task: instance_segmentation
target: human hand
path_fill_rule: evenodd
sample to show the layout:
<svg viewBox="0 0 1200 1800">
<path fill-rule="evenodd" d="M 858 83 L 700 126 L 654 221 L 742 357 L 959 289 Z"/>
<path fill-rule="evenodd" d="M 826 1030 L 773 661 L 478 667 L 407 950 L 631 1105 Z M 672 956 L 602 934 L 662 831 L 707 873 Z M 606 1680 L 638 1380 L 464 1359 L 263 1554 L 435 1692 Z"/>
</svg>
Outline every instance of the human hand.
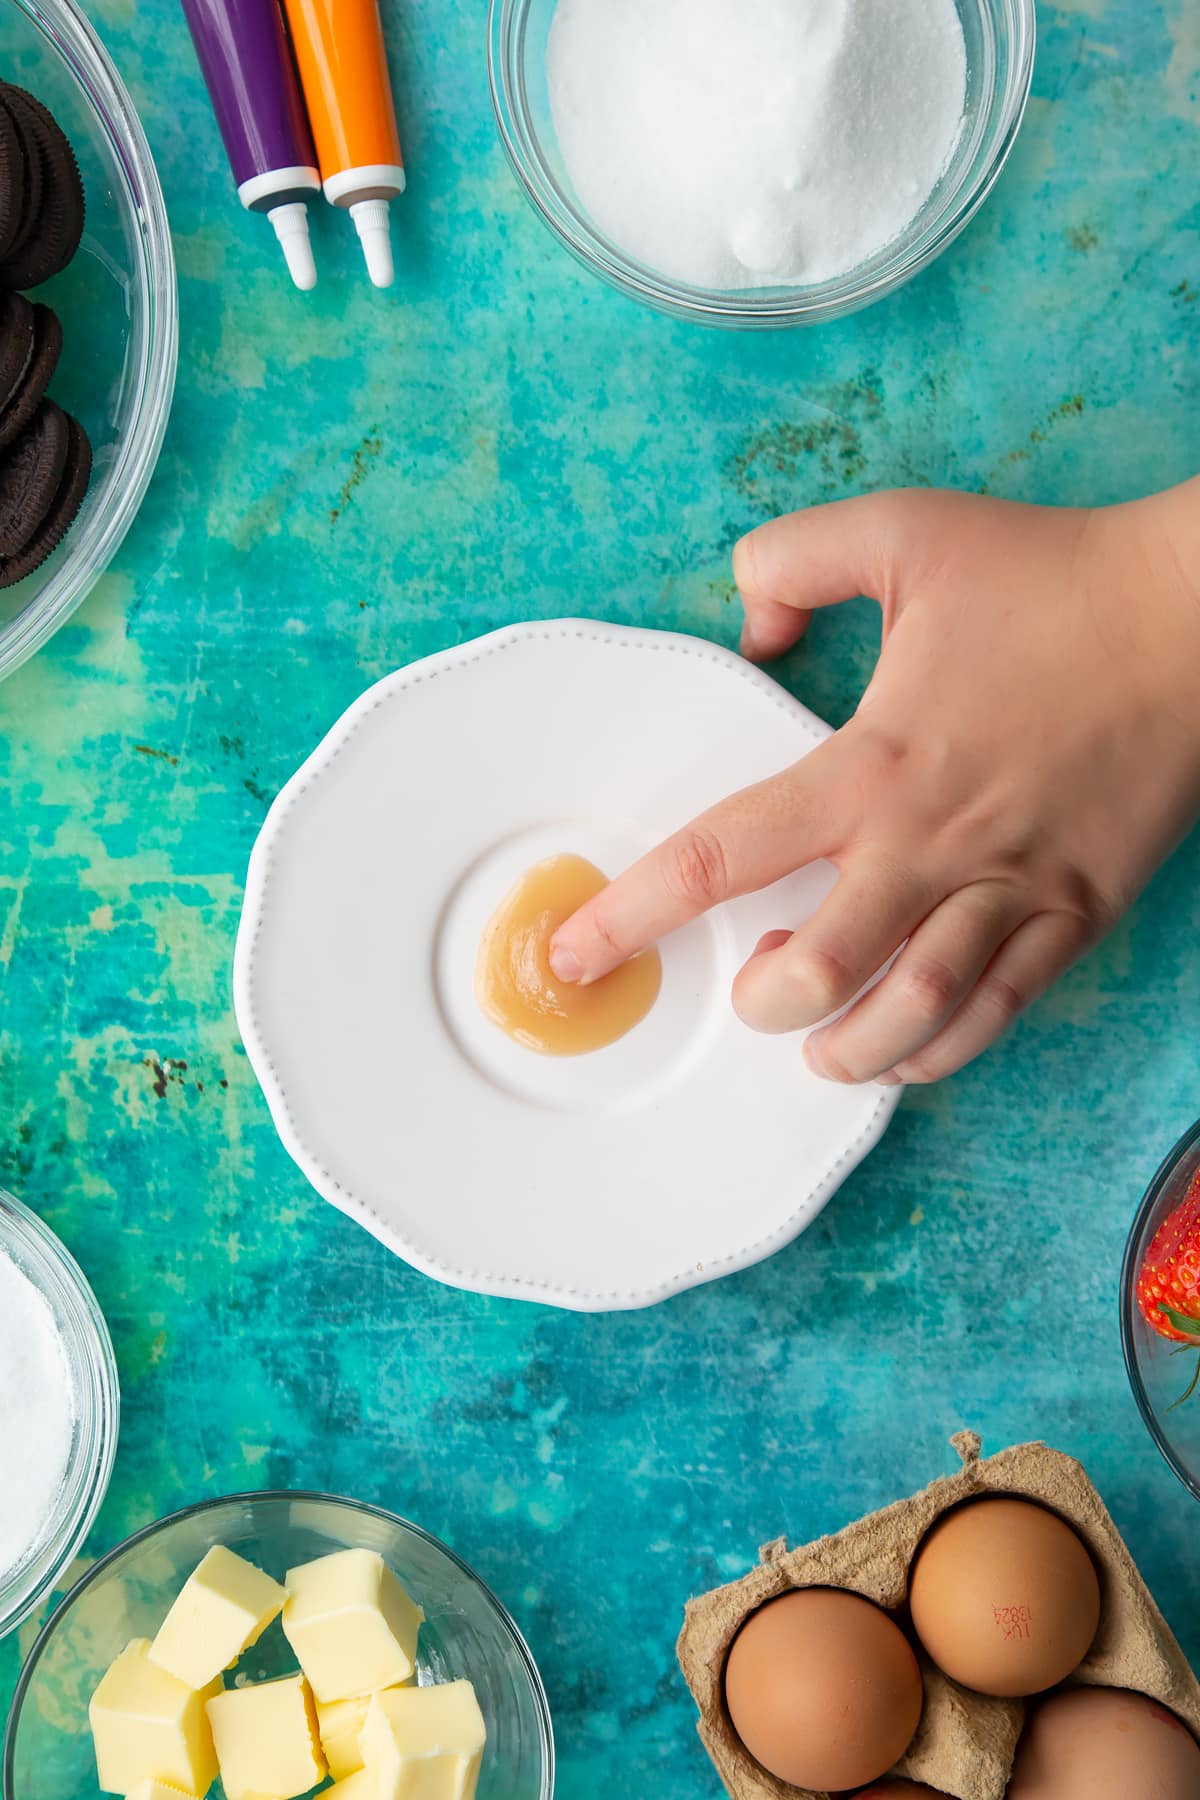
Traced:
<svg viewBox="0 0 1200 1800">
<path fill-rule="evenodd" d="M 836 1081 L 933 1081 L 965 1065 L 1117 919 L 1200 814 L 1200 479 L 1146 501 L 1097 511 L 1052 510 L 948 492 L 892 491 L 815 508 L 767 523 L 737 544 L 733 565 L 746 609 L 742 653 L 763 662 L 783 654 L 802 635 L 812 611 L 866 592 L 883 607 L 882 654 L 857 714 L 840 732 L 789 770 L 723 800 L 647 855 L 559 928 L 550 955 L 559 979 L 595 981 L 634 953 L 720 902 L 763 887 L 821 857 L 839 870 L 835 891 L 800 929 L 768 933 L 734 981 L 733 1002 L 743 1021 L 762 1032 L 791 1032 L 849 1010 L 808 1037 L 805 1054 L 816 1072 Z M 894 964 L 871 990 L 854 998 L 898 950 Z"/>
</svg>

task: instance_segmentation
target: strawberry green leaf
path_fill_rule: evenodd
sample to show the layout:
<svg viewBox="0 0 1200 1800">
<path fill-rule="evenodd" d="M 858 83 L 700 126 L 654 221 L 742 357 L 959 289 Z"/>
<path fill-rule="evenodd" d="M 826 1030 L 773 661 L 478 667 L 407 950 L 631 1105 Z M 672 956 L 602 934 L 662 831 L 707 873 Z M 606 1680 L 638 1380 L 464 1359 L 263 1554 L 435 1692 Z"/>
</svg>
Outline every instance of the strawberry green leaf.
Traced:
<svg viewBox="0 0 1200 1800">
<path fill-rule="evenodd" d="M 1174 1310 L 1164 1302 L 1159 1302 L 1158 1310 L 1175 1330 L 1194 1338 L 1200 1344 L 1200 1319 L 1192 1318 Z"/>
</svg>

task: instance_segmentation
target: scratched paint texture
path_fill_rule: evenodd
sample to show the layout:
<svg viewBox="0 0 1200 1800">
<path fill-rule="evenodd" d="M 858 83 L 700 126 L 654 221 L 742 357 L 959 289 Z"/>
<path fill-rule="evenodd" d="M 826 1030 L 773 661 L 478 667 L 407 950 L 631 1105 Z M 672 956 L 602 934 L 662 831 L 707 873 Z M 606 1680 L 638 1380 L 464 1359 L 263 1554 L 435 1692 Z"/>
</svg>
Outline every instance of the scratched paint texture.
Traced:
<svg viewBox="0 0 1200 1800">
<path fill-rule="evenodd" d="M 92 9 L 143 114 L 176 232 L 183 334 L 178 396 L 159 472 L 117 564 L 69 628 L 3 689 L 0 793 L 0 1178 L 47 1217 L 88 1269 L 116 1337 L 126 1412 L 117 1472 L 89 1553 L 178 1504 L 248 1485 L 311 1484 L 385 1502 L 442 1534 L 485 1573 L 529 1632 L 558 1723 L 563 1800 L 624 1788 L 686 1800 L 715 1793 L 671 1651 L 684 1597 L 745 1569 L 760 1540 L 828 1531 L 945 1470 L 949 1432 L 973 1422 L 993 1447 L 1035 1435 L 1084 1457 L 1189 1652 L 1200 1657 L 1200 1580 L 1194 1511 L 1143 1436 L 1121 1370 L 1115 1304 L 1119 1251 L 1139 1189 L 1173 1136 L 1200 1112 L 1200 845 L 1184 848 L 1108 944 L 1033 1012 L 1005 1046 L 944 1088 L 908 1096 L 888 1139 L 805 1238 L 764 1265 L 641 1314 L 583 1318 L 457 1294 L 420 1278 L 310 1192 L 279 1146 L 237 1038 L 228 990 L 246 857 L 271 795 L 363 685 L 408 660 L 517 618 L 575 612 L 735 639 L 728 551 L 737 534 L 778 509 L 890 483 L 946 483 L 1062 503 L 1107 500 L 1181 479 L 1200 466 L 1200 12 L 1190 0 L 1069 0 L 1043 5 L 1035 98 L 1012 164 L 982 217 L 937 266 L 885 305 L 811 335 L 719 336 L 656 319 L 591 282 L 553 243 L 520 198 L 492 132 L 480 0 L 385 6 L 413 179 L 393 222 L 400 281 L 390 297 L 370 291 L 344 218 L 317 219 L 318 292 L 291 293 L 266 226 L 238 211 L 178 11 L 100 0 Z M 835 722 L 848 716 L 872 664 L 878 621 L 863 602 L 820 619 L 785 673 L 797 693 Z M 0 1648 L 0 1712 L 32 1631 Z"/>
</svg>

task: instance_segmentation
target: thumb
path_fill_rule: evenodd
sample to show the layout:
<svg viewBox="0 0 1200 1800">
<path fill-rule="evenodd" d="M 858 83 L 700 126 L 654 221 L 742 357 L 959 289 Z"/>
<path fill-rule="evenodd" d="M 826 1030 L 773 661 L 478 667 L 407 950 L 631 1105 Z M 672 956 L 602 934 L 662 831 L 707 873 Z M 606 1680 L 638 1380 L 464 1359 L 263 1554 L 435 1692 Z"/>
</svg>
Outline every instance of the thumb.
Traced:
<svg viewBox="0 0 1200 1800">
<path fill-rule="evenodd" d="M 895 595 L 907 556 L 915 541 L 914 519 L 930 496 L 919 490 L 895 490 L 817 506 L 772 520 L 741 539 L 733 551 L 734 575 L 745 605 L 741 652 L 753 661 L 769 661 L 791 648 L 805 631 L 812 611 L 865 594 L 885 604 Z"/>
</svg>

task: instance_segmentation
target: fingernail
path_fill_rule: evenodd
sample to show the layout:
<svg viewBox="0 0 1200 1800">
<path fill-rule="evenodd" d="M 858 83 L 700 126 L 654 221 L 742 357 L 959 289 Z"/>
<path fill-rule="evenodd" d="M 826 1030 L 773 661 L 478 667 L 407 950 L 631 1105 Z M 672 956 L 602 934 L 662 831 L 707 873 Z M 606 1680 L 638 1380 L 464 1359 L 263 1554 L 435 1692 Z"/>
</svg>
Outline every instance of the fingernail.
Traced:
<svg viewBox="0 0 1200 1800">
<path fill-rule="evenodd" d="M 549 961 L 552 971 L 557 978 L 568 983 L 578 981 L 583 973 L 582 963 L 574 953 L 565 947 L 552 945 L 549 955 Z"/>
<path fill-rule="evenodd" d="M 739 649 L 741 655 L 748 660 L 756 660 L 758 653 L 758 647 L 752 629 L 748 623 L 744 623 L 740 634 Z"/>
<path fill-rule="evenodd" d="M 820 1077 L 827 1078 L 827 1069 L 820 1048 L 818 1040 L 814 1037 L 809 1037 L 803 1045 L 803 1053 L 806 1061 L 811 1071 Z"/>
<path fill-rule="evenodd" d="M 890 1071 L 882 1074 L 876 1078 L 876 1085 L 887 1088 L 901 1085 L 901 1079 L 894 1071 Z"/>
</svg>

